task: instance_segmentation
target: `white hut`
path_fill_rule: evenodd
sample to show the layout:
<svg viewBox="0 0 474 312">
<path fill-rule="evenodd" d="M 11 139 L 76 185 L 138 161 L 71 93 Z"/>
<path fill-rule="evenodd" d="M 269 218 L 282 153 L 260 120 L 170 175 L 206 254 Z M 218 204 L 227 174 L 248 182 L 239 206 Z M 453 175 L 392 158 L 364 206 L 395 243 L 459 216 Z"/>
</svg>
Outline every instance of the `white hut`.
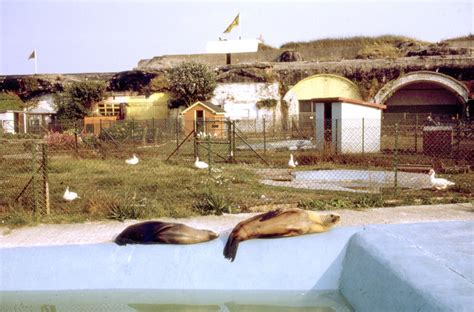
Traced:
<svg viewBox="0 0 474 312">
<path fill-rule="evenodd" d="M 366 102 L 358 100 L 337 97 L 335 98 L 323 98 L 311 100 L 315 111 L 315 128 L 316 148 L 323 150 L 331 150 L 338 153 L 367 153 L 380 151 L 381 129 L 381 122 L 382 110 L 386 106 L 373 103 Z"/>
</svg>

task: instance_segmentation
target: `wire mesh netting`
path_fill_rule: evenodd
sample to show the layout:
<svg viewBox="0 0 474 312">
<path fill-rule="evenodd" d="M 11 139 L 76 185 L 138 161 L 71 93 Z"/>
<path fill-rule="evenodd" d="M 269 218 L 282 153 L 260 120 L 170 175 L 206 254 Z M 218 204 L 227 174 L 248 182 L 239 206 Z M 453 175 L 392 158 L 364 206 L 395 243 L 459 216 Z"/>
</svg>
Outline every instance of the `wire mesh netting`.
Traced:
<svg viewBox="0 0 474 312">
<path fill-rule="evenodd" d="M 106 121 L 96 123 L 52 124 L 50 131 L 38 140 L 27 140 L 12 136 L 3 138 L 1 144 L 1 206 L 4 212 L 19 208 L 46 213 L 53 211 L 64 213 L 74 212 L 113 217 L 139 217 L 152 212 L 176 216 L 184 206 L 194 207 L 199 199 L 212 197 L 214 206 L 225 206 L 226 199 L 236 207 L 247 207 L 264 203 L 293 203 L 323 198 L 327 200 L 360 194 L 380 194 L 395 190 L 414 190 L 431 193 L 445 187 L 435 187 L 436 177 L 442 177 L 455 184 L 445 186 L 447 190 L 471 199 L 473 176 L 471 170 L 474 159 L 473 124 L 450 119 L 443 122 L 428 118 L 404 118 L 407 116 L 379 119 L 317 119 L 312 115 L 289 116 L 285 122 L 278 124 L 273 119 L 241 120 L 198 120 L 190 124 L 181 119 Z M 78 194 L 77 200 L 69 201 L 64 198 L 66 187 Z M 198 170 L 194 164 L 198 160 L 207 164 L 206 170 Z M 132 165 L 126 160 L 137 157 L 138 163 Z M 433 179 L 428 174 L 430 169 L 434 169 L 436 175 Z"/>
</svg>

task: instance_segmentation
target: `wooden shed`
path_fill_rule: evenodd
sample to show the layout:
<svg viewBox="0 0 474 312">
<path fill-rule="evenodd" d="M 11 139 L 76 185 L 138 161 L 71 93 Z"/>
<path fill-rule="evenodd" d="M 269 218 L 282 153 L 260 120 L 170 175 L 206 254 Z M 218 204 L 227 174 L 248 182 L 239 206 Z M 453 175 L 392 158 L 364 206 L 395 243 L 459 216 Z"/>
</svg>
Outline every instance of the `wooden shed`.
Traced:
<svg viewBox="0 0 474 312">
<path fill-rule="evenodd" d="M 188 133 L 193 130 L 197 133 L 207 134 L 213 137 L 222 138 L 226 136 L 225 117 L 225 113 L 224 109 L 209 102 L 198 101 L 193 104 L 181 112 L 184 122 L 185 132 Z"/>
<path fill-rule="evenodd" d="M 117 122 L 118 118 L 118 116 L 87 116 L 85 117 L 84 118 L 84 127 L 86 132 L 88 133 L 92 133 L 96 135 L 99 135 L 102 130 L 102 129 L 106 129 L 111 127 Z"/>
</svg>

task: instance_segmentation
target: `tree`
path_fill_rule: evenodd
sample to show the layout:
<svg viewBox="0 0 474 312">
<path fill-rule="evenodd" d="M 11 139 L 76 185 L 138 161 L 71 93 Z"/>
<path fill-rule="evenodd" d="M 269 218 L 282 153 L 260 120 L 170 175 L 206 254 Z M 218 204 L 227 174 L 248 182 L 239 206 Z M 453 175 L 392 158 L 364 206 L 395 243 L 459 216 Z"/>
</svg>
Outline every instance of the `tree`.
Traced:
<svg viewBox="0 0 474 312">
<path fill-rule="evenodd" d="M 188 106 L 198 100 L 206 100 L 212 97 L 216 84 L 216 76 L 214 72 L 209 69 L 207 65 L 191 62 L 184 62 L 175 67 L 172 68 L 169 73 L 169 87 L 175 98 L 173 102 L 172 106 L 181 105 Z"/>
<path fill-rule="evenodd" d="M 106 85 L 103 81 L 81 81 L 79 82 L 75 82 L 67 86 L 66 87 L 63 93 L 56 94 L 54 101 L 57 109 L 57 117 L 60 122 L 71 124 L 89 114 L 94 107 L 94 105 L 102 100 L 105 95 Z"/>
</svg>

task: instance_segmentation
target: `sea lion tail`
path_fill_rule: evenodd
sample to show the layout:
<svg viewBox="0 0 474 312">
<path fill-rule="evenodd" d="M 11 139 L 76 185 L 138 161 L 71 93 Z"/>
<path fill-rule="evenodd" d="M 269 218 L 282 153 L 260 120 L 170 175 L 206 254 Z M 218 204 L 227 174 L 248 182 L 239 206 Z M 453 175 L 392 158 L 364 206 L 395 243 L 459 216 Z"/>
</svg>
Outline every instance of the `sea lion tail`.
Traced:
<svg viewBox="0 0 474 312">
<path fill-rule="evenodd" d="M 229 259 L 232 263 L 233 262 L 236 256 L 237 251 L 239 243 L 239 240 L 235 238 L 233 234 L 231 233 L 229 236 L 223 252 L 225 258 Z"/>
</svg>

